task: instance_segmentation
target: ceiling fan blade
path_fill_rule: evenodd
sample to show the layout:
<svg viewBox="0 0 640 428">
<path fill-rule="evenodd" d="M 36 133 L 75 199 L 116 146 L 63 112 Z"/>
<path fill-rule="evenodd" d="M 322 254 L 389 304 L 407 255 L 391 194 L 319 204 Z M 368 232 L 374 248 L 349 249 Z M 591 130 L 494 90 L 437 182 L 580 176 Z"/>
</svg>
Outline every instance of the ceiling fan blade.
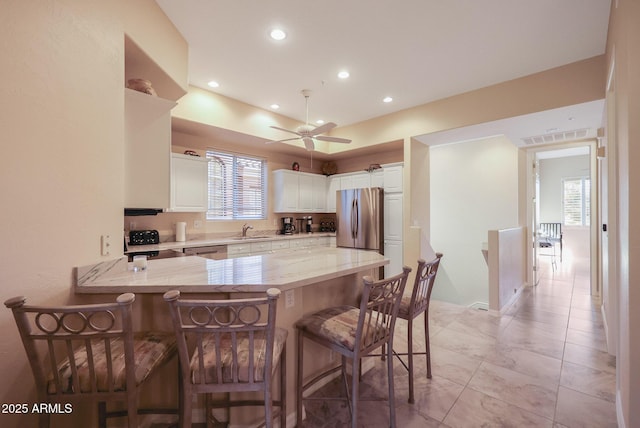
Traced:
<svg viewBox="0 0 640 428">
<path fill-rule="evenodd" d="M 315 138 L 318 140 L 323 141 L 340 143 L 344 143 L 346 144 L 351 143 L 351 140 L 343 138 L 326 136 L 317 136 L 313 138 Z"/>
<path fill-rule="evenodd" d="M 331 122 L 327 122 L 327 123 L 317 127 L 311 131 L 311 135 L 318 135 L 328 131 L 332 129 L 337 126 L 335 123 Z"/>
<path fill-rule="evenodd" d="M 279 143 L 288 141 L 297 140 L 299 139 L 299 137 L 296 137 L 292 138 L 286 139 L 274 141 L 266 141 L 265 144 Z"/>
<path fill-rule="evenodd" d="M 305 147 L 308 151 L 313 151 L 315 148 L 315 146 L 312 138 L 308 137 L 304 137 L 303 140 Z"/>
<path fill-rule="evenodd" d="M 287 129 L 275 126 L 270 126 L 271 128 L 279 130 L 286 132 L 292 133 L 297 135 L 301 135 L 298 132 L 289 130 Z"/>
</svg>

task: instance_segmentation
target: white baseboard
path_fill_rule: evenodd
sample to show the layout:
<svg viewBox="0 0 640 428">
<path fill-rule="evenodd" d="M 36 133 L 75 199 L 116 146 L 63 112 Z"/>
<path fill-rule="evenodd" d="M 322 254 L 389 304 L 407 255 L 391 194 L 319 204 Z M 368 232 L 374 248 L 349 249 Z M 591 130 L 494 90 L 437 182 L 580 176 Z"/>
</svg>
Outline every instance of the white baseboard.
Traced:
<svg viewBox="0 0 640 428">
<path fill-rule="evenodd" d="M 619 390 L 617 390 L 616 393 L 616 412 L 618 428 L 626 428 L 623 410 Z"/>
</svg>

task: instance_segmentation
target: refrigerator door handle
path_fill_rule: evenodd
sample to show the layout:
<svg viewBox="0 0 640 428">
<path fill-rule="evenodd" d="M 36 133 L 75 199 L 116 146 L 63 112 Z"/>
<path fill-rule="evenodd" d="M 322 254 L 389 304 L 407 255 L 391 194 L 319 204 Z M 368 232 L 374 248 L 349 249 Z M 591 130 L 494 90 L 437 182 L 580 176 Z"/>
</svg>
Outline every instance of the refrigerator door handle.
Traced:
<svg viewBox="0 0 640 428">
<path fill-rule="evenodd" d="M 356 239 L 358 238 L 359 224 L 359 212 L 358 199 L 355 199 L 355 207 L 354 214 L 355 212 L 354 231 L 354 238 Z"/>
<path fill-rule="evenodd" d="M 350 216 L 351 218 L 351 233 L 352 239 L 356 239 L 356 229 L 354 228 L 355 222 L 356 224 L 355 215 L 357 214 L 355 208 L 356 204 L 356 200 L 354 199 L 353 198 L 352 203 Z"/>
</svg>

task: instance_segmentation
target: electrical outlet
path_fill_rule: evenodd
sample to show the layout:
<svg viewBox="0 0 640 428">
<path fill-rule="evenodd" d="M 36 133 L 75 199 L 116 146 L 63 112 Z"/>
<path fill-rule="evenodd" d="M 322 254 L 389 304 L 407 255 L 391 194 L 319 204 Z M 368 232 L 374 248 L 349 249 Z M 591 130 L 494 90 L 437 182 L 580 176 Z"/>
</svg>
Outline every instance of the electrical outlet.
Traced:
<svg viewBox="0 0 640 428">
<path fill-rule="evenodd" d="M 295 304 L 295 297 L 294 290 L 293 289 L 285 291 L 285 308 L 290 308 L 294 306 Z"/>
<path fill-rule="evenodd" d="M 195 220 L 194 223 L 194 228 L 196 229 L 200 229 L 202 226 L 202 221 L 200 220 Z"/>
<path fill-rule="evenodd" d="M 101 238 L 101 254 L 102 256 L 106 256 L 110 255 L 110 236 L 108 235 L 102 235 Z"/>
</svg>

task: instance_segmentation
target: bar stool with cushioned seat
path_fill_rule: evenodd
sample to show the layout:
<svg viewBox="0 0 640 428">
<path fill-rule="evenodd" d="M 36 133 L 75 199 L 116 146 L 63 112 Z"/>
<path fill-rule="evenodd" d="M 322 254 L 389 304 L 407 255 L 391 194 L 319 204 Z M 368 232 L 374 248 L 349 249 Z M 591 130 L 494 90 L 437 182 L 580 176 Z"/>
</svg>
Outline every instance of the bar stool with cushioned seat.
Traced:
<svg viewBox="0 0 640 428">
<path fill-rule="evenodd" d="M 183 392 L 180 407 L 182 428 L 191 428 L 192 394 L 206 394 L 207 427 L 211 421 L 213 408 L 227 408 L 237 406 L 264 406 L 266 427 L 273 427 L 273 417 L 280 416 L 280 426 L 284 428 L 286 420 L 286 330 L 275 327 L 277 300 L 281 291 L 273 288 L 266 291 L 267 297 L 261 298 L 218 300 L 194 300 L 180 299 L 180 292 L 175 290 L 164 293 L 164 299 L 168 302 L 176 336 L 180 363 L 181 383 Z M 230 393 L 262 390 L 265 400 L 234 400 L 228 399 L 213 401 L 209 395 L 216 393 Z M 280 370 L 280 396 L 278 401 L 272 400 L 272 378 L 278 366 Z M 281 407 L 279 412 L 273 412 L 273 405 Z"/>
<path fill-rule="evenodd" d="M 367 356 L 377 349 L 386 345 L 389 353 L 388 375 L 390 426 L 395 427 L 395 411 L 392 357 L 393 333 L 400 302 L 406 283 L 410 268 L 404 267 L 402 273 L 387 279 L 375 281 L 370 277 L 363 277 L 364 286 L 359 308 L 350 306 L 343 306 L 326 309 L 304 317 L 296 323 L 297 333 L 297 426 L 300 427 L 302 422 L 302 401 L 310 398 L 304 398 L 304 391 L 326 376 L 341 369 L 351 413 L 351 427 L 356 428 L 359 396 L 360 359 Z M 342 355 L 342 364 L 320 374 L 307 383 L 303 385 L 303 350 L 304 338 L 324 346 Z M 347 358 L 352 361 L 352 382 L 350 398 L 346 369 Z"/>
<path fill-rule="evenodd" d="M 106 419 L 110 417 L 127 416 L 129 428 L 138 428 L 138 413 L 176 413 L 175 409 L 138 409 L 138 391 L 142 383 L 153 373 L 176 354 L 176 341 L 172 334 L 149 332 L 134 333 L 131 320 L 134 295 L 126 292 L 118 297 L 116 303 L 50 307 L 38 306 L 27 306 L 25 297 L 15 297 L 4 302 L 5 306 L 12 310 L 34 376 L 39 403 L 58 403 L 63 406 L 69 403 L 92 401 L 98 403 L 99 427 L 106 427 Z M 124 401 L 127 406 L 126 411 L 107 412 L 106 405 L 107 401 Z M 49 416 L 46 412 L 39 415 L 39 427 L 44 428 L 49 426 Z"/>
<path fill-rule="evenodd" d="M 442 254 L 443 253 L 436 253 L 436 258 L 429 262 L 419 259 L 413 287 L 411 294 L 403 296 L 397 317 L 407 320 L 408 324 L 408 353 L 394 353 L 409 372 L 409 403 L 414 403 L 414 372 L 413 355 L 426 355 L 427 373 L 427 378 L 431 378 L 431 365 L 429 331 L 429 306 L 430 298 Z M 413 320 L 421 314 L 424 314 L 425 344 L 426 348 L 425 352 L 413 352 Z M 400 358 L 400 354 L 408 356 L 408 365 Z"/>
</svg>

